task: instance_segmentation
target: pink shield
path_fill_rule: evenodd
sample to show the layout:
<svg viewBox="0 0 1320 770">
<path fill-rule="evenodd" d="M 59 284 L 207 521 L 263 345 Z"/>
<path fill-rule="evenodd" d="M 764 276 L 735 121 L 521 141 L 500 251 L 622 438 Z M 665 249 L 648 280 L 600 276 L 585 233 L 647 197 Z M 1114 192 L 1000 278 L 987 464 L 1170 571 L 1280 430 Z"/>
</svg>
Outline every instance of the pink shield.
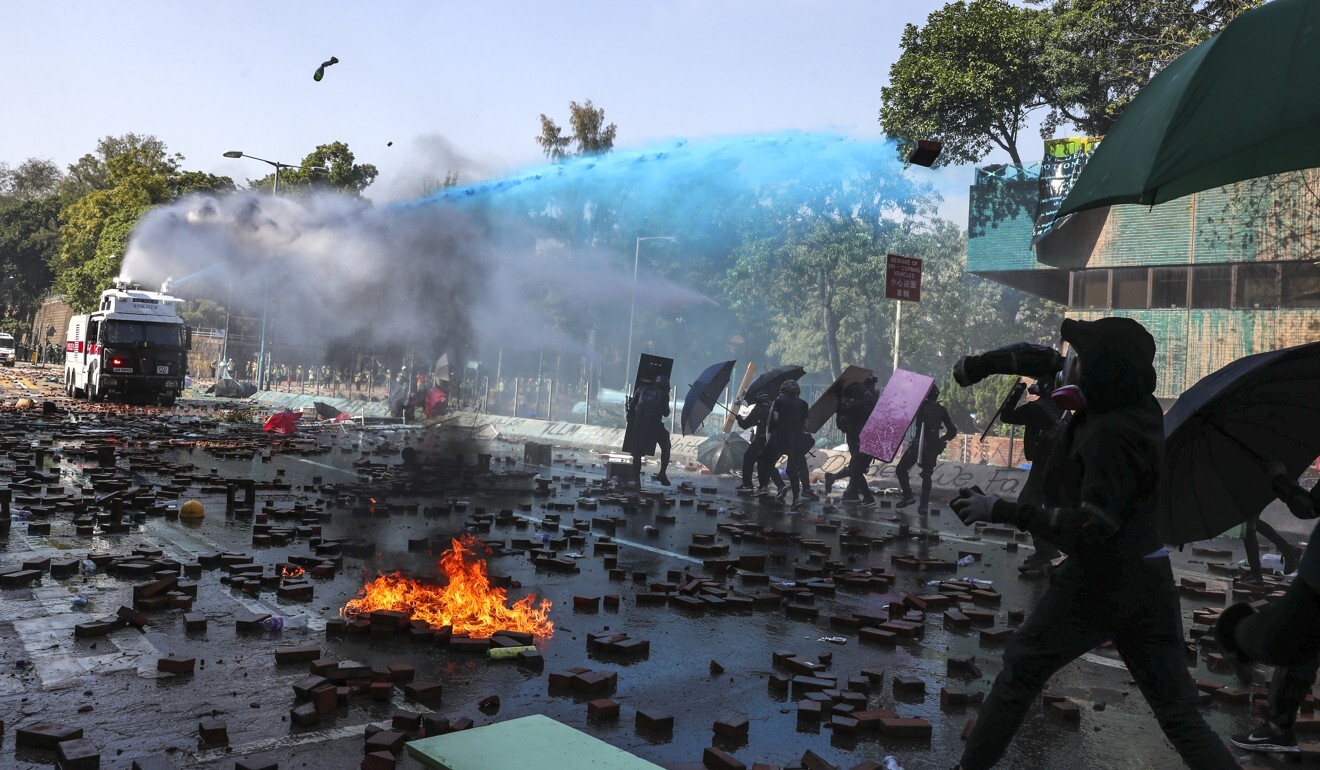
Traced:
<svg viewBox="0 0 1320 770">
<path fill-rule="evenodd" d="M 898 369 L 890 379 L 860 434 L 860 446 L 862 451 L 885 462 L 891 462 L 902 443 L 903 439 L 919 408 L 933 384 L 933 378 L 904 370 Z"/>
</svg>

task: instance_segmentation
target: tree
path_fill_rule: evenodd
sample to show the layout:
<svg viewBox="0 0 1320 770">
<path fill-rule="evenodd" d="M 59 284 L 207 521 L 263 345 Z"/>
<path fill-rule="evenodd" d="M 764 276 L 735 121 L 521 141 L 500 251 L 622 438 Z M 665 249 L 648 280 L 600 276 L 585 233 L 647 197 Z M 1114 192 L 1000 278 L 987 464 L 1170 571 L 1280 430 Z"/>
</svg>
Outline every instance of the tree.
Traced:
<svg viewBox="0 0 1320 770">
<path fill-rule="evenodd" d="M 617 128 L 614 123 L 604 124 L 604 108 L 595 108 L 589 98 L 583 105 L 571 101 L 569 124 L 573 134 L 566 136 L 558 125 L 544 114 L 540 114 L 541 134 L 535 138 L 550 162 L 558 162 L 566 157 L 607 153 L 612 150 Z M 575 145 L 575 152 L 569 153 L 570 144 Z"/>
<path fill-rule="evenodd" d="M 129 133 L 119 136 L 107 136 L 98 141 L 95 153 L 86 154 L 68 167 L 68 171 L 61 183 L 60 194 L 67 201 L 78 198 L 95 190 L 107 189 L 112 184 L 109 178 L 108 161 L 131 151 L 141 151 L 145 156 L 158 157 L 164 161 L 170 161 L 177 165 L 183 158 L 179 155 L 167 156 L 165 143 L 152 135 L 141 135 Z"/>
<path fill-rule="evenodd" d="M 1007 152 L 1015 165 L 1022 166 L 1017 139 L 1030 113 L 1044 105 L 1036 62 L 1043 12 L 1017 7 L 1004 0 L 959 0 L 929 15 L 925 26 L 906 25 L 902 39 L 902 53 L 890 70 L 889 85 L 882 88 L 881 123 L 887 134 L 909 146 L 919 139 L 937 139 L 943 142 L 940 164 L 976 162 L 986 155 L 992 144 Z"/>
<path fill-rule="evenodd" d="M 1215 33 L 1262 0 L 1028 0 L 1040 8 L 1023 8 L 1007 0 L 958 0 L 929 15 L 925 27 L 906 26 L 902 40 L 903 52 L 890 70 L 890 84 L 882 89 L 881 124 L 887 133 L 909 144 L 918 139 L 936 138 L 944 142 L 940 163 L 978 162 L 995 146 L 1007 152 L 1015 166 L 1023 166 L 1017 140 L 1029 114 L 1044 106 L 1048 111 L 1041 125 L 1041 136 L 1050 137 L 1063 126 L 1095 137 L 1106 133 L 1139 90 L 1169 62 Z"/>
<path fill-rule="evenodd" d="M 80 175 L 80 185 L 94 178 L 100 186 L 65 205 L 62 214 L 61 245 L 52 262 L 57 288 L 66 294 L 70 305 L 81 310 L 93 307 L 101 290 L 110 284 L 119 271 L 128 238 L 140 217 L 153 206 L 173 200 L 178 194 L 178 163 L 182 156 L 168 154 L 163 143 L 149 137 L 147 141 L 119 142 L 107 137 L 99 144 L 100 150 L 118 153 L 99 158 L 88 154 L 76 165 L 95 174 Z M 65 194 L 75 188 L 66 186 Z"/>
<path fill-rule="evenodd" d="M 375 180 L 379 172 L 373 164 L 356 164 L 354 154 L 345 142 L 336 141 L 319 145 L 305 157 L 299 167 L 279 169 L 279 183 L 282 194 L 295 194 L 313 189 L 330 188 L 343 193 L 358 195 Z M 249 186 L 255 190 L 272 189 L 276 175 L 272 172 L 264 177 L 249 181 Z M 316 168 L 324 168 L 327 172 L 312 171 Z"/>
<path fill-rule="evenodd" d="M 30 319 L 50 285 L 53 276 L 49 262 L 59 249 L 59 201 L 52 193 L 42 197 L 28 198 L 0 207 L 0 317 Z"/>
<path fill-rule="evenodd" d="M 16 168 L 10 169 L 7 164 L 0 163 L 0 202 L 18 200 L 30 200 L 51 195 L 55 193 L 63 176 L 58 166 L 50 159 L 30 158 Z"/>
<path fill-rule="evenodd" d="M 1041 130 L 1044 137 L 1066 122 L 1087 135 L 1103 136 L 1144 85 L 1175 58 L 1220 30 L 1242 12 L 1261 3 L 1257 0 L 1055 0 L 1049 6 L 1039 62 L 1050 112 Z"/>
</svg>

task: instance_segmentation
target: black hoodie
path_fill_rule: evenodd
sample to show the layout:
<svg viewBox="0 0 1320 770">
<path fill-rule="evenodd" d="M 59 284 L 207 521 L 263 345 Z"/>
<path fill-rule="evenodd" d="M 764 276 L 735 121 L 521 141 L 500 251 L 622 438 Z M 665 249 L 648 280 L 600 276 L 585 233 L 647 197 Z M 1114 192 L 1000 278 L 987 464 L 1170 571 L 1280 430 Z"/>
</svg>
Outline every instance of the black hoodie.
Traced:
<svg viewBox="0 0 1320 770">
<path fill-rule="evenodd" d="M 1064 320 L 1061 335 L 1077 352 L 1081 366 L 1080 386 L 1088 406 L 1072 415 L 1045 463 L 1040 505 L 998 502 L 995 516 L 1036 532 L 1072 556 L 1087 576 L 1115 578 L 1125 566 L 1162 547 L 1156 528 L 1160 471 L 1164 452 L 1163 414 L 1155 398 L 1154 339 L 1138 322 L 1123 318 L 1105 318 L 1091 322 Z"/>
</svg>

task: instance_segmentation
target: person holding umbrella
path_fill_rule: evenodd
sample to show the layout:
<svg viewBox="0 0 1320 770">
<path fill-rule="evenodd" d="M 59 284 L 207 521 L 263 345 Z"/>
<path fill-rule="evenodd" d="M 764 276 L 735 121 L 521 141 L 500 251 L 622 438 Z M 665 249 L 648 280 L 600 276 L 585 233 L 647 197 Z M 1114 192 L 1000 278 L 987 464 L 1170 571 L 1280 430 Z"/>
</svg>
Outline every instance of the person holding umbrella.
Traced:
<svg viewBox="0 0 1320 770">
<path fill-rule="evenodd" d="M 762 392 L 755 395 L 755 403 L 747 415 L 734 415 L 740 428 L 753 431 L 753 436 L 744 455 L 742 473 L 742 482 L 736 489 L 741 490 L 752 490 L 752 473 L 767 443 L 767 425 L 771 412 L 772 399 L 769 393 Z M 763 466 L 759 475 L 759 488 L 764 491 L 770 484 L 767 471 Z"/>
<path fill-rule="evenodd" d="M 1315 589 L 1320 580 L 1320 563 L 1309 544 L 1303 557 L 1301 572 L 1282 598 L 1258 613 L 1247 603 L 1235 604 L 1223 613 L 1216 625 L 1216 635 L 1225 651 L 1233 655 L 1241 677 L 1250 683 L 1252 660 L 1277 663 L 1270 686 L 1266 721 L 1249 732 L 1234 735 L 1230 738 L 1234 745 L 1249 751 L 1291 753 L 1299 752 L 1293 728 L 1299 709 L 1314 685 L 1320 665 L 1320 594 Z M 1320 517 L 1320 484 L 1307 491 L 1289 476 L 1283 464 L 1275 462 L 1269 468 L 1275 494 L 1297 518 L 1310 519 Z M 1320 535 L 1319 531 L 1312 533 L 1311 542 L 1315 542 Z"/>
<path fill-rule="evenodd" d="M 1045 462 L 1039 502 L 1011 502 L 973 488 L 962 488 L 951 506 L 963 523 L 989 522 L 1010 524 L 1043 537 L 1069 554 L 1025 623 L 1008 639 L 1003 656 L 1003 667 L 983 705 L 958 766 L 962 770 L 983 770 L 997 764 L 1045 683 L 1063 666 L 1104 642 L 1111 640 L 1168 738 L 1187 766 L 1196 770 L 1235 770 L 1238 765 L 1199 712 L 1199 694 L 1187 669 L 1179 598 L 1168 554 L 1158 534 L 1157 519 L 1165 439 L 1163 413 L 1155 398 L 1154 339 L 1142 325 L 1132 319 L 1111 317 L 1089 322 L 1065 319 L 1061 338 L 1071 346 L 1063 385 L 1051 393 L 1057 405 L 1073 412 Z"/>
</svg>

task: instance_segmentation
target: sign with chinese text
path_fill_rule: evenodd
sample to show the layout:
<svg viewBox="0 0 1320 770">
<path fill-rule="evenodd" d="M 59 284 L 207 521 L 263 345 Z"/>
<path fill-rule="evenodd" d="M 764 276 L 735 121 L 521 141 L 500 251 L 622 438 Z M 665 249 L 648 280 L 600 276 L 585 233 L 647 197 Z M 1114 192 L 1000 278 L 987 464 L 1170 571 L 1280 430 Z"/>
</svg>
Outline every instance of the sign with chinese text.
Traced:
<svg viewBox="0 0 1320 770">
<path fill-rule="evenodd" d="M 921 297 L 922 260 L 890 254 L 887 257 L 886 284 L 886 298 L 891 299 L 918 302 Z"/>
</svg>

